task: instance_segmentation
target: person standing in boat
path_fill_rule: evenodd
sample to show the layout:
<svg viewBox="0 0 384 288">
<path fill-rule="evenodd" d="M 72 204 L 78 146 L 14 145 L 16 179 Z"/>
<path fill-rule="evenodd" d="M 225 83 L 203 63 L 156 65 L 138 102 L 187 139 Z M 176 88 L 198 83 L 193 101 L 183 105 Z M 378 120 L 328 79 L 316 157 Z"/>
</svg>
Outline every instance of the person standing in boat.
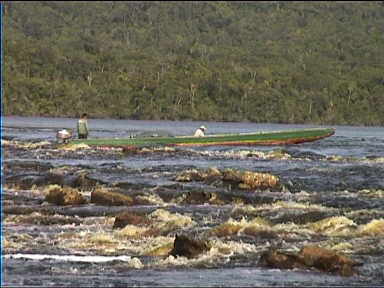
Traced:
<svg viewBox="0 0 384 288">
<path fill-rule="evenodd" d="M 77 126 L 78 138 L 81 139 L 87 139 L 88 137 L 88 132 L 89 134 L 88 126 L 87 115 L 85 112 L 78 121 Z"/>
<path fill-rule="evenodd" d="M 198 128 L 195 132 L 194 136 L 197 137 L 201 137 L 205 136 L 205 131 L 208 129 L 204 126 L 202 126 Z"/>
</svg>

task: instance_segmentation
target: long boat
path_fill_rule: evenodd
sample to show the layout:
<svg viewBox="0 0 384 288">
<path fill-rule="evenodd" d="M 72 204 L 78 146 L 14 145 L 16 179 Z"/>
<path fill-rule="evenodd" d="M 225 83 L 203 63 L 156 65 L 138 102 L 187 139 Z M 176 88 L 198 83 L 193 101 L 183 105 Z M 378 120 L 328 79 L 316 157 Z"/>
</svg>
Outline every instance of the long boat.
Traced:
<svg viewBox="0 0 384 288">
<path fill-rule="evenodd" d="M 164 137 L 142 137 L 132 138 L 110 139 L 103 138 L 91 139 L 72 140 L 71 143 L 76 144 L 83 143 L 90 146 L 107 147 L 120 147 L 133 148 L 143 146 L 218 146 L 222 145 L 239 146 L 254 146 L 284 145 L 297 144 L 315 141 L 334 135 L 336 129 L 332 128 L 314 128 L 310 129 L 291 130 L 281 131 L 275 131 L 233 134 L 225 134 L 207 135 L 203 137 L 186 136 Z"/>
</svg>

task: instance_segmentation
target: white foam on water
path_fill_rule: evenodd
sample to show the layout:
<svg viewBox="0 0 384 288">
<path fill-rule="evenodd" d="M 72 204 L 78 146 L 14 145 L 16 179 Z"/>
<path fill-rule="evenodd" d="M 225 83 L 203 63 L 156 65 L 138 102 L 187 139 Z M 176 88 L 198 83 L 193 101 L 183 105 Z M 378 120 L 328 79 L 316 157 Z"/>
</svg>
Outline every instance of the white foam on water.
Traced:
<svg viewBox="0 0 384 288">
<path fill-rule="evenodd" d="M 233 241 L 224 241 L 217 239 L 210 242 L 212 246 L 210 250 L 198 256 L 198 257 L 189 259 L 183 256 L 174 256 L 170 255 L 165 258 L 159 258 L 155 259 L 153 263 L 148 266 L 154 268 L 179 267 L 211 267 L 225 264 L 230 262 L 230 257 L 236 255 L 255 255 L 265 248 L 265 244 L 261 246 L 252 244 L 244 243 L 240 243 Z M 266 246 L 270 246 L 267 243 Z"/>
<path fill-rule="evenodd" d="M 3 256 L 4 258 L 9 259 L 19 259 L 42 260 L 54 260 L 61 261 L 76 262 L 97 263 L 101 263 L 115 261 L 131 262 L 135 259 L 138 260 L 137 258 L 133 258 L 129 256 L 100 256 L 94 255 L 96 256 L 87 255 L 89 256 L 73 255 L 55 255 L 33 254 L 8 254 Z"/>
<path fill-rule="evenodd" d="M 278 150 L 266 151 L 260 151 L 252 149 L 240 150 L 234 150 L 230 149 L 232 150 L 218 151 L 198 151 L 198 152 L 191 150 L 190 151 L 197 154 L 214 157 L 234 158 L 237 159 L 246 159 L 250 157 L 252 157 L 260 159 L 291 159 L 291 157 L 288 153 L 281 152 L 277 149 Z"/>
</svg>

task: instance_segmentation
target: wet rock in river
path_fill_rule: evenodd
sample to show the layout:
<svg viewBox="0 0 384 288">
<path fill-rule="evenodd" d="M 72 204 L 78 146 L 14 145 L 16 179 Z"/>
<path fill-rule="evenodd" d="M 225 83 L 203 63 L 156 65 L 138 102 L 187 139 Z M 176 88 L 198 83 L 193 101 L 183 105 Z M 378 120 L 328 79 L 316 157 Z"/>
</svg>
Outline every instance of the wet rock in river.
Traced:
<svg viewBox="0 0 384 288">
<path fill-rule="evenodd" d="M 120 206 L 124 205 L 128 206 L 133 205 L 134 201 L 133 200 L 130 196 L 117 192 L 109 191 L 105 189 L 95 189 L 91 194 L 91 203 L 98 204 L 106 206 Z"/>
<path fill-rule="evenodd" d="M 93 178 L 89 177 L 88 173 L 84 172 L 80 172 L 78 173 L 70 178 L 71 177 L 67 177 L 72 180 L 72 187 L 80 188 L 84 190 L 89 190 L 93 189 L 98 186 L 96 185 L 103 184 L 103 182 L 96 179 L 91 179 Z"/>
<path fill-rule="evenodd" d="M 353 260 L 348 257 L 341 254 L 328 249 L 316 246 L 306 246 L 301 249 L 299 254 L 299 258 L 302 263 L 309 267 L 313 267 L 321 271 L 325 272 L 329 272 L 336 273 L 342 276 L 351 276 L 357 274 L 354 267 L 362 264 Z"/>
<path fill-rule="evenodd" d="M 209 251 L 211 247 L 210 246 L 207 241 L 196 239 L 191 238 L 185 235 L 176 235 L 174 242 L 174 245 L 172 251 L 171 250 L 170 255 L 175 256 L 183 256 L 189 258 L 194 258 L 205 252 Z"/>
<path fill-rule="evenodd" d="M 190 191 L 186 193 L 186 196 L 182 203 L 187 204 L 200 204 L 209 203 L 214 199 L 215 199 L 216 194 L 211 192 L 201 191 Z"/>
<path fill-rule="evenodd" d="M 144 215 L 132 212 L 124 212 L 117 216 L 116 216 L 113 227 L 113 229 L 119 228 L 123 228 L 128 225 L 147 225 L 151 223 L 151 221 Z"/>
<path fill-rule="evenodd" d="M 237 183 L 240 189 L 262 189 L 275 188 L 279 185 L 279 181 L 278 177 L 267 173 L 260 173 L 249 171 L 239 171 L 228 169 L 223 172 L 223 180 L 227 182 Z"/>
<path fill-rule="evenodd" d="M 177 186 L 180 184 L 177 184 L 173 187 L 155 186 L 157 187 L 151 189 L 151 191 L 159 196 L 164 202 L 168 202 L 177 201 L 177 198 L 182 197 L 186 193 L 183 191 L 179 191 L 182 190 L 182 186 Z"/>
<path fill-rule="evenodd" d="M 249 221 L 243 218 L 239 221 L 234 220 L 230 218 L 229 220 L 212 228 L 207 234 L 218 237 L 239 236 L 243 234 L 254 237 L 261 238 L 276 238 L 278 234 L 274 232 L 270 229 L 271 227 L 270 222 L 260 217 L 256 217 Z"/>
<path fill-rule="evenodd" d="M 305 268 L 313 268 L 322 272 L 333 273 L 343 276 L 351 276 L 357 274 L 357 273 L 354 267 L 361 264 L 341 254 L 328 249 L 316 246 L 309 246 L 304 246 L 298 254 L 280 252 L 273 248 L 270 249 L 262 254 L 259 260 L 258 264 L 265 267 L 284 269 Z"/>
<path fill-rule="evenodd" d="M 272 268 L 284 269 L 305 268 L 305 265 L 299 261 L 298 256 L 294 254 L 284 253 L 277 250 L 273 248 L 272 248 L 262 254 L 260 258 L 258 263 L 260 266 Z"/>
<path fill-rule="evenodd" d="M 210 168 L 206 170 L 199 170 L 195 169 L 184 171 L 178 175 L 176 176 L 175 181 L 182 182 L 200 181 L 204 181 L 208 182 L 210 180 L 214 180 L 219 178 L 222 177 L 222 173 L 216 168 Z"/>
<path fill-rule="evenodd" d="M 53 204 L 60 205 L 78 205 L 85 204 L 86 202 L 85 198 L 80 194 L 78 190 L 68 187 L 61 187 L 58 185 L 52 185 L 47 188 L 45 200 L 46 201 Z"/>
<path fill-rule="evenodd" d="M 249 171 L 240 171 L 231 169 L 227 169 L 222 171 L 216 168 L 212 168 L 205 170 L 198 170 L 194 169 L 185 171 L 180 174 L 176 176 L 175 181 L 181 182 L 202 181 L 213 184 L 230 184 L 237 187 L 241 189 L 261 189 L 278 188 L 280 187 L 279 178 L 276 176 L 266 173 L 260 173 Z"/>
</svg>

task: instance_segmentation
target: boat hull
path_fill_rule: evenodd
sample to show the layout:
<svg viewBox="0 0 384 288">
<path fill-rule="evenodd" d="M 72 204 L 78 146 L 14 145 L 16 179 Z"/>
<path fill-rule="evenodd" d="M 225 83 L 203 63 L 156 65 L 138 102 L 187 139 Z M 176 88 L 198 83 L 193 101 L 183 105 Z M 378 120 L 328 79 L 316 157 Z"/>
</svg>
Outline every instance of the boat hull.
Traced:
<svg viewBox="0 0 384 288">
<path fill-rule="evenodd" d="M 116 139 L 98 139 L 76 140 L 72 143 L 83 143 L 92 146 L 109 147 L 107 146 L 129 147 L 152 146 L 235 146 L 264 146 L 297 144 L 316 141 L 334 135 L 336 129 L 330 128 L 316 128 L 314 129 L 280 131 L 252 133 L 214 135 L 210 135 L 203 137 L 179 136 L 181 137 L 156 137 L 138 138 Z"/>
<path fill-rule="evenodd" d="M 277 140 L 266 140 L 244 141 L 231 141 L 223 142 L 219 141 L 215 142 L 197 143 L 186 143 L 168 144 L 168 146 L 224 146 L 265 146 L 284 145 L 299 144 L 307 142 L 311 142 L 319 140 L 333 135 L 334 131 L 332 134 L 328 135 L 311 137 L 307 137 L 287 139 Z"/>
</svg>

